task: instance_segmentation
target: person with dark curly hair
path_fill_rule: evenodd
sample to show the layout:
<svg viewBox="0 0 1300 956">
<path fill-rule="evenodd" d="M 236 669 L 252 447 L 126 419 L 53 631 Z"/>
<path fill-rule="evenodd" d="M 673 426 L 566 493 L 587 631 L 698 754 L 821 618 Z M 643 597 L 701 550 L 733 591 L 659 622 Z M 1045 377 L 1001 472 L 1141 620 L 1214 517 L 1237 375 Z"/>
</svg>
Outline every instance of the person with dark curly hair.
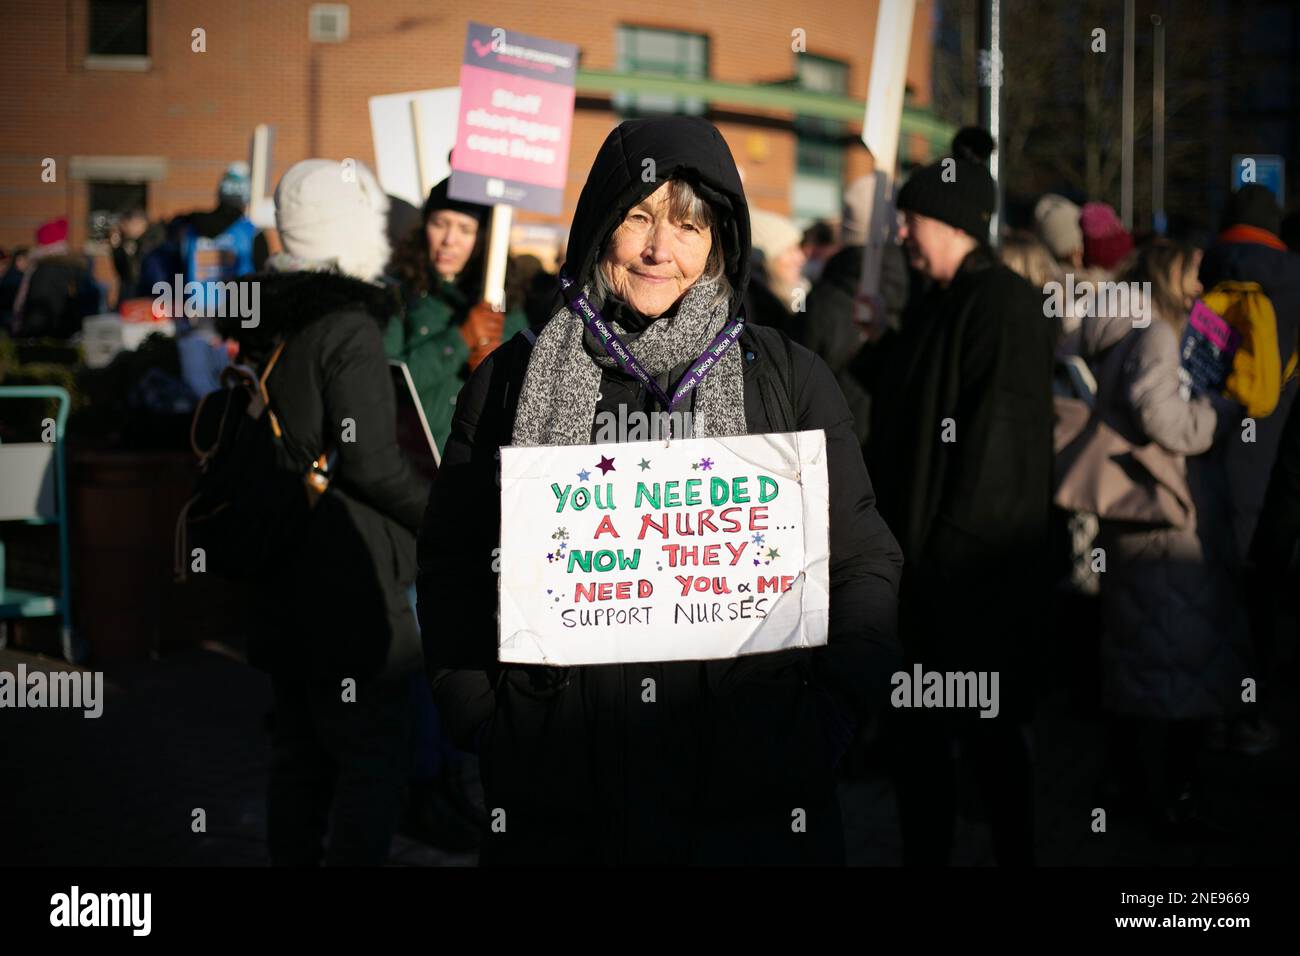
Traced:
<svg viewBox="0 0 1300 956">
<path fill-rule="evenodd" d="M 390 276 L 401 284 L 402 313 L 391 319 L 384 339 L 388 357 L 407 363 L 434 439 L 441 453 L 449 433 L 457 394 L 470 373 L 504 340 L 527 327 L 527 318 L 518 307 L 502 314 L 480 301 L 486 257 L 489 207 L 449 198 L 447 179 L 434 187 L 423 205 L 421 223 L 396 250 L 390 265 Z"/>
</svg>

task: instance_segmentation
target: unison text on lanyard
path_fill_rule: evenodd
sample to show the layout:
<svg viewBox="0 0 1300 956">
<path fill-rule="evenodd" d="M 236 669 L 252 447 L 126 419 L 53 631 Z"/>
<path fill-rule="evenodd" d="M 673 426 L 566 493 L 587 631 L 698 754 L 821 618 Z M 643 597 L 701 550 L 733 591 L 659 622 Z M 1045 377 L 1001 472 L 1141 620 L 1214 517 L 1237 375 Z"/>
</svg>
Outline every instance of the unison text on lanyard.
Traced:
<svg viewBox="0 0 1300 956">
<path fill-rule="evenodd" d="M 561 270 L 559 280 L 571 304 L 578 309 L 587 328 L 599 339 L 607 353 L 625 373 L 632 375 L 648 389 L 670 413 L 690 395 L 727 350 L 739 337 L 744 327 L 744 319 L 738 316 L 724 327 L 700 356 L 696 358 L 678 384 L 671 398 L 636 358 L 617 334 L 606 322 L 581 289 L 574 291 L 574 283 L 566 273 Z"/>
</svg>

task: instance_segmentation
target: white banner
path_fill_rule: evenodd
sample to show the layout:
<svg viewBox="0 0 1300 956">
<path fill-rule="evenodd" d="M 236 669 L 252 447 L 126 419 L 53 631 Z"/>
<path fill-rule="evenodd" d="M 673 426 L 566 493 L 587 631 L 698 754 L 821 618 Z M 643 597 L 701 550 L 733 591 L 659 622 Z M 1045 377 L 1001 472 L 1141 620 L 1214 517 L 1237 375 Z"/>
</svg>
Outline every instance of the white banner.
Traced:
<svg viewBox="0 0 1300 956">
<path fill-rule="evenodd" d="M 421 208 L 431 187 L 450 175 L 449 155 L 455 142 L 460 95 L 459 87 L 444 88 L 370 97 L 368 101 L 376 165 L 376 173 L 385 192 Z"/>
<path fill-rule="evenodd" d="M 828 487 L 824 431 L 594 445 L 502 448 L 499 660 L 509 663 L 567 665 L 713 659 L 826 643 L 829 598 Z"/>
</svg>

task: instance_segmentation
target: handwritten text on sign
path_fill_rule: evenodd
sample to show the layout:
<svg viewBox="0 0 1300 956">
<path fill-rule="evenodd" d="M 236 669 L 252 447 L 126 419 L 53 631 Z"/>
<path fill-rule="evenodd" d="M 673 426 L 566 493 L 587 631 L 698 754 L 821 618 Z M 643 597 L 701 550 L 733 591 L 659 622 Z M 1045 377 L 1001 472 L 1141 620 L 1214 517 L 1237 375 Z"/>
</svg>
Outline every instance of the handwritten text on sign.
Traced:
<svg viewBox="0 0 1300 956">
<path fill-rule="evenodd" d="M 828 495 L 824 431 L 703 439 L 503 449 L 499 660 L 505 662 L 562 665 L 723 658 L 790 647 L 824 645 L 829 602 Z"/>
</svg>

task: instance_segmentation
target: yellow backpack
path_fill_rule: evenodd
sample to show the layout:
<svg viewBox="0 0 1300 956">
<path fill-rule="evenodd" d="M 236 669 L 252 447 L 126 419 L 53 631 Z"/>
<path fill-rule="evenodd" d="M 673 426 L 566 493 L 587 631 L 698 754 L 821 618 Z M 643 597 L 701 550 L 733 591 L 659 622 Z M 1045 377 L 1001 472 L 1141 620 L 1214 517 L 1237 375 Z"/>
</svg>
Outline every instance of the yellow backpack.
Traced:
<svg viewBox="0 0 1300 956">
<path fill-rule="evenodd" d="M 1271 301 L 1257 282 L 1222 281 L 1202 297 L 1205 303 L 1239 332 L 1242 338 L 1225 385 L 1225 393 L 1245 406 L 1247 417 L 1260 418 L 1270 415 L 1276 408 L 1282 388 L 1295 372 L 1298 357 L 1295 348 L 1285 370 L 1281 366 L 1275 311 Z"/>
</svg>

